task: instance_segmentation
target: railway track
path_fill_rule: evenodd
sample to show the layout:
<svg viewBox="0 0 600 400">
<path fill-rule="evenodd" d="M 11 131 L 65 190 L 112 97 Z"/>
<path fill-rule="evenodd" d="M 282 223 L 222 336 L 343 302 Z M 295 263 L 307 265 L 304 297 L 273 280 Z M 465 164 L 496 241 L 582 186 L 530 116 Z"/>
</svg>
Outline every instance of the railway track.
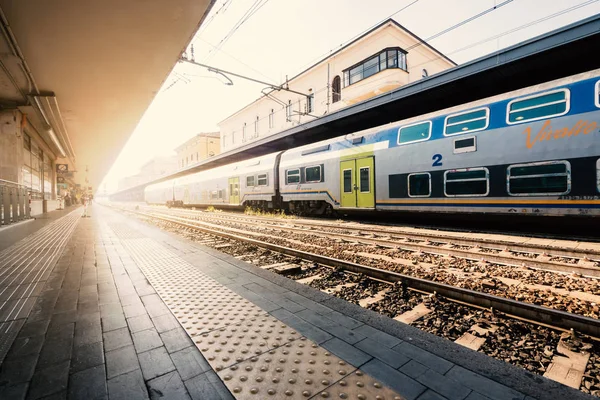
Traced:
<svg viewBox="0 0 600 400">
<path fill-rule="evenodd" d="M 560 272 L 577 273 L 585 276 L 600 277 L 600 248 L 587 247 L 583 244 L 578 248 L 541 244 L 534 241 L 519 243 L 502 239 L 500 235 L 477 235 L 473 238 L 465 237 L 464 233 L 446 232 L 419 232 L 415 229 L 387 226 L 377 227 L 301 219 L 281 219 L 269 217 L 246 216 L 241 214 L 213 213 L 188 210 L 164 209 L 159 211 L 151 209 L 151 212 L 157 212 L 205 221 L 215 221 L 244 224 L 248 226 L 266 226 L 290 232 L 301 232 L 331 236 L 344 240 L 354 241 L 387 247 L 399 247 L 408 250 L 477 260 L 485 257 L 486 261 L 520 266 L 524 264 L 528 267 Z"/>
<path fill-rule="evenodd" d="M 597 378 L 600 359 L 596 354 L 597 344 L 589 338 L 582 341 L 573 332 L 600 338 L 600 320 L 588 317 L 446 284 L 305 251 L 258 239 L 235 228 L 212 224 L 204 221 L 160 213 L 126 210 L 144 218 L 203 234 L 196 240 L 226 252 L 241 243 L 248 248 L 240 253 L 239 249 L 232 253 L 238 257 L 246 259 L 262 268 L 268 269 L 392 317 L 438 335 L 443 336 L 479 351 L 526 368 L 533 372 L 546 374 L 552 369 L 553 357 L 560 346 L 567 346 L 572 350 L 582 349 L 589 354 L 587 377 L 582 381 L 580 389 L 589 393 L 600 394 L 600 383 Z M 392 246 L 393 236 L 381 238 L 375 237 L 353 236 L 346 233 L 326 234 L 340 240 L 361 241 L 372 246 Z M 520 347 L 525 347 L 518 356 L 514 355 L 514 342 L 503 340 L 503 335 L 510 336 L 512 331 L 522 332 L 525 326 L 532 325 L 536 328 L 526 328 L 527 332 L 535 332 L 524 337 Z M 270 228 L 287 232 L 298 228 L 314 235 L 313 230 L 305 227 L 283 227 L 270 223 Z M 434 250 L 443 246 L 427 244 L 432 247 L 412 247 L 412 251 Z M 268 250 L 269 255 L 256 256 L 251 253 L 258 248 Z M 258 223 L 247 220 L 242 221 L 248 226 L 257 227 Z M 560 330 L 571 332 L 560 336 Z M 534 359 L 537 364 L 527 363 Z"/>
</svg>

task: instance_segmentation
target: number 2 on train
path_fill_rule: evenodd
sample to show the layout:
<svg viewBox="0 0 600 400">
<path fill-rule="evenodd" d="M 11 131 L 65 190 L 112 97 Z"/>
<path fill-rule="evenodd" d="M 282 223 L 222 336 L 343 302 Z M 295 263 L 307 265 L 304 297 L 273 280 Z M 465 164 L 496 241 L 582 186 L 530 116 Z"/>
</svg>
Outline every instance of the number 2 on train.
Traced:
<svg viewBox="0 0 600 400">
<path fill-rule="evenodd" d="M 432 165 L 434 167 L 441 166 L 443 165 L 441 161 L 442 161 L 442 155 L 440 154 L 435 154 L 434 156 L 433 154 L 432 160 L 434 161 Z"/>
</svg>

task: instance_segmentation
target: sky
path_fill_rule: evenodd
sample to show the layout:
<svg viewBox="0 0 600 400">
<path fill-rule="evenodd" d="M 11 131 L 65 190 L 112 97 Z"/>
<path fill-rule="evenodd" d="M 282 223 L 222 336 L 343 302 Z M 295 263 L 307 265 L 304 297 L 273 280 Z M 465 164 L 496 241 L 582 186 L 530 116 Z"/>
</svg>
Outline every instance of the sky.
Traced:
<svg viewBox="0 0 600 400">
<path fill-rule="evenodd" d="M 505 0 L 341 0 L 216 0 L 214 6 L 192 41 L 196 60 L 208 65 L 276 84 L 284 82 L 287 76 L 292 77 L 382 21 L 391 17 L 421 38 L 426 39 L 487 9 L 502 4 Z M 141 120 L 102 183 L 100 189 L 109 192 L 116 191 L 119 179 L 137 173 L 142 165 L 154 157 L 175 154 L 173 149 L 197 133 L 218 131 L 217 123 L 258 98 L 264 86 L 233 77 L 234 85 L 224 85 L 225 79 L 200 67 L 178 62 Z M 466 62 L 596 14 L 600 13 L 600 0 L 514 0 L 514 1 L 427 42 L 459 64 Z M 232 28 L 254 6 L 257 11 L 232 33 Z M 550 18 L 545 18 L 582 4 L 583 6 Z"/>
</svg>

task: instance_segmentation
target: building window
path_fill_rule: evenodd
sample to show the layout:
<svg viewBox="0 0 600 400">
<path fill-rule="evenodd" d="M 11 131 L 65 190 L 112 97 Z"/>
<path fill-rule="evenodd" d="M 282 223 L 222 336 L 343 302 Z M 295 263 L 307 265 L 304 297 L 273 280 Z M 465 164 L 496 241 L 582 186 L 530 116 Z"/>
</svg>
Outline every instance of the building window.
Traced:
<svg viewBox="0 0 600 400">
<path fill-rule="evenodd" d="M 408 174 L 408 193 L 409 197 L 429 197 L 431 194 L 431 173 L 416 173 L 414 174 Z"/>
<path fill-rule="evenodd" d="M 292 102 L 291 100 L 288 100 L 288 104 L 286 107 L 286 118 L 288 122 L 291 121 L 292 115 L 293 115 Z"/>
<path fill-rule="evenodd" d="M 255 177 L 253 176 L 247 176 L 246 179 L 246 185 L 247 187 L 251 187 L 255 186 Z"/>
<path fill-rule="evenodd" d="M 354 84 L 375 74 L 386 69 L 397 68 L 407 71 L 406 53 L 399 48 L 390 48 L 366 59 L 343 72 L 344 76 L 344 87 Z"/>
<path fill-rule="evenodd" d="M 307 95 L 306 112 L 309 113 L 313 112 L 314 108 L 314 94 L 312 94 L 308 96 Z"/>
<path fill-rule="evenodd" d="M 258 174 L 257 179 L 257 186 L 267 186 L 268 184 L 267 174 Z"/>
<path fill-rule="evenodd" d="M 508 124 L 522 123 L 528 121 L 533 121 L 566 114 L 569 110 L 569 92 L 567 88 L 540 95 L 529 96 L 521 99 L 514 100 L 508 103 L 507 120 Z"/>
<path fill-rule="evenodd" d="M 269 115 L 269 129 L 272 129 L 274 126 L 274 109 L 271 109 L 271 111 Z"/>
<path fill-rule="evenodd" d="M 552 161 L 550 162 L 542 162 L 512 165 L 507 168 L 507 191 L 511 196 L 562 195 L 569 193 L 571 186 L 571 170 L 569 161 Z"/>
<path fill-rule="evenodd" d="M 489 189 L 489 172 L 487 168 L 482 167 L 478 168 L 460 169 L 445 171 L 444 176 L 444 187 L 445 195 L 449 197 L 480 196 L 487 196 Z"/>
<path fill-rule="evenodd" d="M 487 108 L 480 109 L 456 114 L 446 117 L 445 122 L 444 135 L 447 136 L 470 132 L 474 132 L 484 130 L 487 128 L 489 121 L 489 109 Z"/>
<path fill-rule="evenodd" d="M 297 169 L 286 170 L 286 184 L 300 183 L 300 171 L 301 170 Z"/>
<path fill-rule="evenodd" d="M 23 154 L 23 164 L 22 171 L 23 185 L 31 189 L 32 181 L 32 177 L 31 164 L 32 166 L 31 158 L 32 160 L 31 153 L 31 138 L 27 134 L 23 134 L 23 147 L 24 145 Z"/>
<path fill-rule="evenodd" d="M 341 100 L 341 80 L 339 75 L 333 79 L 332 86 L 332 103 L 335 103 Z"/>
<path fill-rule="evenodd" d="M 321 166 L 320 165 L 316 166 L 306 167 L 305 172 L 305 179 L 307 183 L 314 182 L 321 182 L 322 175 L 321 174 Z"/>
<path fill-rule="evenodd" d="M 257 115 L 254 125 L 254 137 L 258 137 L 259 133 L 259 118 Z"/>
<path fill-rule="evenodd" d="M 431 135 L 431 121 L 427 121 L 405 126 L 398 129 L 398 144 L 405 144 L 413 142 L 424 141 L 428 140 Z"/>
<path fill-rule="evenodd" d="M 247 125 L 248 124 L 244 123 L 242 129 L 242 142 L 245 142 L 247 140 L 246 133 L 246 127 Z"/>
</svg>

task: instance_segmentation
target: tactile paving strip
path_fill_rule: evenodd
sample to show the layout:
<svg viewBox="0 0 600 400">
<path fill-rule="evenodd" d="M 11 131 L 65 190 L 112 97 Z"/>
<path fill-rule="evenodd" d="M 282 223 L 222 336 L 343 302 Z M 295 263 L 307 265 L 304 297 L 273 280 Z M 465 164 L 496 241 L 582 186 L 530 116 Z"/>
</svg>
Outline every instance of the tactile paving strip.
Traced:
<svg viewBox="0 0 600 400">
<path fill-rule="evenodd" d="M 260 308 L 199 271 L 152 239 L 141 237 L 131 229 L 120 224 L 117 229 L 113 229 L 149 281 L 194 341 L 200 351 L 237 399 L 301 399 L 320 398 L 398 400 L 404 399 L 393 391 L 298 333 Z"/>
</svg>

